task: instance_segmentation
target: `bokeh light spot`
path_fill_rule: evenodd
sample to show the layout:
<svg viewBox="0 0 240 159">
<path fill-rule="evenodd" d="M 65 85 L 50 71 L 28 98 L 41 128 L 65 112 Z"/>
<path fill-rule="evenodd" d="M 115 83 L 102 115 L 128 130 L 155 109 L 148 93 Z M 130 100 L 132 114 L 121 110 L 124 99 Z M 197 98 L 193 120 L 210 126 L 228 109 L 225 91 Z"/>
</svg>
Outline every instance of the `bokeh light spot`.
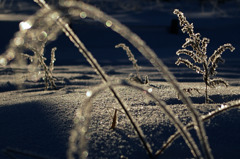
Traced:
<svg viewBox="0 0 240 159">
<path fill-rule="evenodd" d="M 27 30 L 31 28 L 32 26 L 33 25 L 29 22 L 27 21 L 22 21 L 21 23 L 20 21 L 19 27 L 21 31 Z"/>
<path fill-rule="evenodd" d="M 91 97 L 92 95 L 92 91 L 87 91 L 86 94 L 87 97 Z"/>
<path fill-rule="evenodd" d="M 81 12 L 80 15 L 81 18 L 83 19 L 87 17 L 87 16 L 86 12 Z"/>
<path fill-rule="evenodd" d="M 20 46 L 24 44 L 24 39 L 21 37 L 18 37 L 14 38 L 14 43 L 16 46 Z"/>
<path fill-rule="evenodd" d="M 152 93 L 153 89 L 151 88 L 149 88 L 148 91 L 150 93 Z"/>
<path fill-rule="evenodd" d="M 87 151 L 83 151 L 82 155 L 83 155 L 84 158 L 88 157 L 88 152 Z"/>
<path fill-rule="evenodd" d="M 107 20 L 105 24 L 106 24 L 107 27 L 111 27 L 112 25 L 112 21 L 108 20 Z"/>
<path fill-rule="evenodd" d="M 0 65 L 2 66 L 6 66 L 7 65 L 7 61 L 6 58 L 2 57 L 0 57 Z"/>
<path fill-rule="evenodd" d="M 38 36 L 38 40 L 41 41 L 43 41 L 47 38 L 48 34 L 44 31 L 42 31 Z"/>
</svg>

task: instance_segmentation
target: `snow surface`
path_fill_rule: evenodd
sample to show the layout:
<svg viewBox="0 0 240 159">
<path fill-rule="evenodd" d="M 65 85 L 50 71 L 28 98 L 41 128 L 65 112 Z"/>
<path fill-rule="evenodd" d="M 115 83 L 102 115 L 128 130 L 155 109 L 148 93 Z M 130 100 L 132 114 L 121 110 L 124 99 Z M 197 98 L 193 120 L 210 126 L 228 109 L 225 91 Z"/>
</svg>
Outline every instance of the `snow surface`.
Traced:
<svg viewBox="0 0 240 159">
<path fill-rule="evenodd" d="M 169 68 L 179 82 L 181 88 L 198 88 L 200 93 L 189 94 L 198 112 L 203 115 L 219 108 L 221 104 L 234 100 L 240 99 L 240 66 L 239 41 L 240 29 L 239 10 L 233 11 L 228 8 L 236 8 L 232 2 L 221 5 L 219 10 L 213 10 L 206 7 L 204 13 L 197 2 L 183 4 L 176 1 L 172 3 L 164 3 L 146 6 L 136 10 L 131 9 L 119 10 L 105 10 L 110 14 L 125 24 L 142 38 L 157 54 Z M 48 53 L 52 47 L 57 46 L 56 57 L 56 63 L 54 74 L 59 89 L 44 91 L 44 80 L 35 81 L 25 80 L 25 77 L 29 76 L 26 69 L 5 67 L 0 69 L 0 150 L 14 149 L 35 154 L 49 158 L 65 159 L 68 146 L 69 133 L 74 127 L 75 110 L 82 106 L 87 91 L 91 90 L 103 82 L 100 78 L 77 51 L 64 35 L 60 35 L 57 41 L 50 43 L 47 47 Z M 140 72 L 142 76 L 148 75 L 150 80 L 148 88 L 152 88 L 154 93 L 170 107 L 184 124 L 191 122 L 188 111 L 178 98 L 174 90 L 150 64 L 124 39 L 101 24 L 90 20 L 84 21 L 72 21 L 71 25 L 81 39 L 103 67 L 112 80 L 127 79 L 131 73 L 136 73 L 123 50 L 113 48 L 116 44 L 124 42 L 130 47 L 141 67 Z M 181 48 L 186 36 L 180 32 L 172 35 L 169 31 L 171 20 L 177 18 L 172 14 L 173 8 L 179 8 L 189 16 L 189 21 L 194 23 L 196 33 L 200 32 L 202 36 L 210 38 L 208 50 L 210 54 L 221 45 L 225 43 L 231 43 L 237 49 L 232 53 L 228 51 L 222 55 L 226 62 L 219 66 L 217 76 L 229 81 L 230 87 L 218 87 L 209 91 L 210 98 L 214 100 L 215 104 L 204 104 L 204 84 L 201 76 L 183 66 L 178 67 L 174 64 L 177 59 L 176 51 Z M 89 158 L 119 158 L 123 155 L 129 158 L 148 158 L 147 154 L 124 114 L 120 112 L 118 118 L 118 124 L 116 130 L 109 130 L 114 109 L 119 107 L 108 90 L 97 95 L 93 103 L 92 119 L 90 127 Z M 149 100 L 144 92 L 137 91 L 126 87 L 119 87 L 117 90 L 128 106 L 131 113 L 143 130 L 154 151 L 158 150 L 165 141 L 176 131 L 174 127 L 153 101 Z M 216 117 L 205 123 L 206 130 L 212 151 L 215 158 L 240 158 L 240 139 L 239 134 L 240 130 L 239 109 L 234 109 Z M 1 36 L 0 40 L 1 46 L 0 51 L 4 52 L 10 39 L 17 30 L 19 21 L 5 16 L 8 10 L 4 10 L 0 16 Z M 183 139 L 179 138 L 158 158 L 191 158 L 192 156 Z M 10 153 L 21 159 L 31 158 L 21 154 Z M 19 13 L 11 12 L 11 15 L 25 15 L 30 12 L 23 11 Z M 1 159 L 11 158 L 2 151 L 0 155 Z M 190 132 L 196 138 L 195 131 Z M 38 6 L 30 7 L 33 11 Z"/>
</svg>

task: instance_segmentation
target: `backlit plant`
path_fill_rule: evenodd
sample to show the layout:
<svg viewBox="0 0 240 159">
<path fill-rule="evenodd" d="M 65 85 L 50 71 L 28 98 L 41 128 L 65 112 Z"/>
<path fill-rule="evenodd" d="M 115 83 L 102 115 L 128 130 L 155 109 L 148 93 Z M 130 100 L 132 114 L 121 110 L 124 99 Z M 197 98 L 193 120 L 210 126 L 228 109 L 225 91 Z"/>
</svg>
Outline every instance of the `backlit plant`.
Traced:
<svg viewBox="0 0 240 159">
<path fill-rule="evenodd" d="M 224 61 L 221 56 L 223 52 L 227 49 L 228 49 L 232 52 L 233 52 L 235 48 L 229 43 L 225 44 L 221 46 L 216 50 L 214 52 L 209 58 L 207 55 L 207 47 L 210 41 L 211 40 L 205 37 L 201 38 L 201 37 L 200 33 L 194 33 L 194 28 L 193 23 L 190 24 L 187 20 L 183 13 L 177 9 L 175 9 L 174 12 L 178 17 L 180 24 L 183 33 L 187 33 L 189 36 L 189 38 L 186 38 L 186 41 L 182 46 L 183 49 L 178 50 L 176 53 L 178 56 L 182 54 L 188 55 L 196 64 L 202 64 L 202 68 L 198 67 L 200 66 L 195 65 L 187 59 L 182 59 L 184 58 L 179 57 L 175 64 L 177 65 L 184 64 L 189 68 L 196 71 L 198 73 L 203 75 L 203 79 L 205 83 L 205 102 L 207 103 L 211 100 L 208 95 L 208 86 L 211 87 L 215 87 L 218 85 L 222 84 L 226 86 L 228 86 L 228 82 L 220 78 L 214 78 L 214 77 L 217 73 L 216 69 L 217 69 L 219 62 L 223 63 Z M 192 50 L 186 49 L 188 47 L 192 47 Z"/>
</svg>

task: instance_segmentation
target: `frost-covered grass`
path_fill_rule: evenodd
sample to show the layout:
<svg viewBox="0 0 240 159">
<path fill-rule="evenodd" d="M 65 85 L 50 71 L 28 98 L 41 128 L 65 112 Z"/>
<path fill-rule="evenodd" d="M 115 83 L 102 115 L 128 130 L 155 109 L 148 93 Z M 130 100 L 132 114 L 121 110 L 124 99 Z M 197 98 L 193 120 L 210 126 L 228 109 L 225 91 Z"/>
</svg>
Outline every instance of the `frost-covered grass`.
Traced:
<svg viewBox="0 0 240 159">
<path fill-rule="evenodd" d="M 73 43 L 90 64 L 92 68 L 60 67 L 56 67 L 53 75 L 60 90 L 43 91 L 35 81 L 26 81 L 26 89 L 15 90 L 17 86 L 8 81 L 3 87 L 3 117 L 14 126 L 5 125 L 7 132 L 13 135 L 12 127 L 20 131 L 19 135 L 26 134 L 26 130 L 22 132 L 21 125 L 31 130 L 29 135 L 36 138 L 41 135 L 43 130 L 43 138 L 50 139 L 49 143 L 55 146 L 48 146 L 48 152 L 38 152 L 33 155 L 28 144 L 21 144 L 23 140 L 16 137 L 17 141 L 3 148 L 8 156 L 15 155 L 19 156 L 48 154 L 62 158 L 64 153 L 67 153 L 67 158 L 118 158 L 123 157 L 136 158 L 156 158 L 162 155 L 162 151 L 172 144 L 174 148 L 174 154 L 169 153 L 171 158 L 184 158 L 188 157 L 201 158 L 212 158 L 218 155 L 211 146 L 211 133 L 205 128 L 212 127 L 211 123 L 205 124 L 203 123 L 216 117 L 216 115 L 239 106 L 239 83 L 234 79 L 230 82 L 231 86 L 227 89 L 217 88 L 208 94 L 217 104 L 203 104 L 202 85 L 197 82 L 191 83 L 178 83 L 173 73 L 169 69 L 149 46 L 136 34 L 120 22 L 91 5 L 74 1 L 60 1 L 58 5 L 61 9 L 51 7 L 43 0 L 34 0 L 43 8 L 20 24 L 26 24 L 17 32 L 5 54 L 0 55 L 0 63 L 6 67 L 1 70 L 3 74 L 17 70 L 18 74 L 13 80 L 21 77 L 26 80 L 24 71 L 35 66 L 26 62 L 20 55 L 26 51 L 41 52 L 47 40 L 54 41 L 62 31 L 66 36 Z M 81 36 L 77 36 L 69 25 L 69 21 L 76 19 L 81 20 L 87 18 L 98 21 L 124 38 L 154 66 L 152 67 L 143 67 L 142 71 L 146 71 L 150 81 L 147 85 L 141 85 L 124 80 L 133 70 L 127 67 L 112 67 L 104 68 L 100 66 L 98 62 L 81 40 Z M 198 94 L 187 94 L 182 90 L 198 86 Z M 35 107 L 38 114 L 37 118 L 33 115 L 29 116 L 30 121 L 22 118 L 27 113 L 33 114 Z M 68 148 L 61 147 L 65 152 L 53 150 L 60 149 L 57 145 L 68 142 Z M 12 107 L 18 110 L 22 107 L 20 114 L 8 109 Z M 45 145 L 42 141 L 36 139 L 34 145 Z M 14 118 L 5 117 L 4 112 L 12 113 Z M 2 75 L 4 83 L 10 75 Z M 102 83 L 93 90 L 88 87 Z M 21 145 L 17 150 L 10 145 Z M 53 66 L 49 69 L 44 69 L 46 76 L 46 71 L 53 71 Z M 42 53 L 38 61 L 43 63 Z M 16 98 L 10 100 L 12 92 Z M 175 139 L 181 136 L 181 142 Z M 19 121 L 14 123 L 15 116 Z M 9 142 L 8 137 L 3 143 Z M 111 126 L 116 122 L 113 129 L 112 131 Z M 136 68 L 137 64 L 131 60 Z M 44 120 L 39 120 L 42 115 Z M 230 150 L 233 155 L 235 150 Z M 185 74 L 185 70 L 179 72 Z M 9 68 L 9 63 L 13 68 Z M 56 125 L 58 128 L 51 127 Z M 6 91 L 10 89 L 15 91 Z M 189 153 L 185 154 L 187 149 Z"/>
</svg>

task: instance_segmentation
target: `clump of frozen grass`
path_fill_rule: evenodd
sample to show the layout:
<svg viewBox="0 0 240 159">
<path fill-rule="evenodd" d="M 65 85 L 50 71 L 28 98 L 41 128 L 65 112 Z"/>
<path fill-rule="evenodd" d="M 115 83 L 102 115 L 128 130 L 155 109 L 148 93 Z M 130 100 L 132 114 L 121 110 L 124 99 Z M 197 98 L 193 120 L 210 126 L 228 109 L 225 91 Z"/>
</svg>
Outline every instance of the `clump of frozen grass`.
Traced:
<svg viewBox="0 0 240 159">
<path fill-rule="evenodd" d="M 36 14 L 32 16 L 28 19 L 27 20 L 20 23 L 19 26 L 20 31 L 16 32 L 14 37 L 11 41 L 8 50 L 0 57 L 1 65 L 6 65 L 13 60 L 21 53 L 27 50 L 34 51 L 36 50 L 39 51 L 44 47 L 46 42 L 55 40 L 60 30 L 59 26 L 55 23 L 56 19 L 60 16 L 59 12 L 58 12 L 54 10 L 40 9 Z"/>
<path fill-rule="evenodd" d="M 59 26 L 54 21 L 60 16 L 59 12 L 54 10 L 40 9 L 35 15 L 24 21 L 19 24 L 19 31 L 15 35 L 15 36 L 11 41 L 9 47 L 5 53 L 0 56 L 0 65 L 5 66 L 10 63 L 13 66 L 25 68 L 28 68 L 28 71 L 34 76 L 29 80 L 38 80 L 34 74 L 39 74 L 40 67 L 42 67 L 44 74 L 45 88 L 47 89 L 49 88 L 56 89 L 56 87 L 52 73 L 54 69 L 55 56 L 55 52 L 56 48 L 53 48 L 51 54 L 51 61 L 49 67 L 45 63 L 46 58 L 44 56 L 45 47 L 47 42 L 55 40 L 60 30 Z M 29 52 L 33 52 L 32 56 Z"/>
<path fill-rule="evenodd" d="M 217 73 L 216 69 L 217 69 L 219 63 L 223 63 L 224 61 L 221 56 L 223 52 L 227 49 L 228 49 L 232 52 L 233 52 L 235 48 L 229 43 L 225 44 L 221 46 L 216 50 L 214 52 L 209 58 L 207 55 L 207 47 L 210 41 L 210 39 L 203 37 L 202 39 L 200 33 L 194 33 L 194 27 L 192 23 L 190 24 L 187 20 L 183 13 L 177 9 L 175 9 L 174 12 L 178 17 L 179 19 L 180 25 L 182 28 L 182 32 L 188 34 L 190 38 L 186 38 L 186 41 L 182 46 L 183 49 L 178 50 L 176 53 L 178 55 L 184 54 L 190 56 L 191 59 L 197 64 L 201 64 L 202 68 L 198 67 L 200 66 L 195 65 L 187 59 L 182 59 L 184 58 L 179 57 L 175 64 L 177 65 L 184 64 L 189 68 L 195 71 L 199 74 L 203 74 L 203 79 L 205 83 L 205 102 L 207 103 L 211 101 L 211 100 L 208 95 L 208 86 L 211 87 L 215 87 L 218 85 L 222 84 L 226 86 L 228 86 L 228 82 L 220 78 L 214 78 L 214 77 Z M 192 46 L 192 50 L 185 49 L 190 46 L 191 48 Z"/>
<path fill-rule="evenodd" d="M 44 48 L 42 48 L 41 52 L 37 52 L 34 54 L 37 54 L 40 66 L 44 69 L 44 74 L 45 74 L 44 78 L 45 84 L 45 88 L 46 90 L 50 88 L 50 89 L 54 89 L 58 88 L 56 86 L 54 76 L 53 78 L 54 63 L 56 59 L 55 58 L 55 52 L 57 48 L 55 46 L 53 49 L 52 47 L 51 54 L 51 60 L 48 68 L 48 66 L 47 66 L 45 62 L 46 58 L 44 58 Z"/>
<path fill-rule="evenodd" d="M 119 44 L 114 47 L 116 48 L 120 48 L 120 47 L 124 50 L 125 50 L 127 55 L 129 59 L 129 62 L 130 60 L 133 64 L 133 68 L 134 67 L 136 71 L 136 75 L 132 75 L 131 73 L 130 77 L 130 80 L 133 81 L 134 81 L 141 84 L 148 84 L 149 82 L 148 76 L 146 74 L 145 79 L 146 80 L 143 80 L 139 73 L 140 69 L 139 64 L 138 66 L 137 61 L 132 52 L 126 44 L 122 43 Z"/>
<path fill-rule="evenodd" d="M 55 83 L 55 78 L 54 80 L 53 74 L 55 58 L 55 52 L 57 48 L 56 47 L 52 48 L 51 53 L 51 60 L 49 66 L 47 66 L 45 62 L 46 58 L 44 56 L 44 50 L 45 46 L 43 46 L 40 51 L 39 51 L 32 49 L 34 52 L 34 56 L 30 56 L 32 55 L 22 53 L 21 55 L 27 59 L 29 59 L 30 63 L 31 63 L 30 66 L 32 70 L 35 67 L 40 67 L 40 69 L 42 68 L 44 73 L 44 77 L 43 78 L 45 82 L 45 90 L 50 89 L 56 89 L 57 87 Z M 35 69 L 33 70 L 37 70 L 39 69 Z M 30 72 L 33 73 L 35 72 Z"/>
<path fill-rule="evenodd" d="M 58 88 L 56 86 L 54 76 L 53 78 L 54 63 L 56 59 L 55 58 L 55 52 L 57 48 L 56 47 L 52 48 L 51 53 L 51 58 L 49 66 L 45 63 L 46 57 L 45 59 L 44 54 L 46 43 L 47 42 L 45 39 L 45 41 L 40 48 L 41 49 L 36 49 L 30 46 L 31 45 L 27 46 L 29 50 L 33 51 L 34 53 L 34 55 L 32 56 L 28 54 L 24 53 L 21 53 L 22 56 L 30 61 L 30 68 L 34 70 L 41 70 L 42 67 L 44 74 L 43 80 L 44 78 L 45 84 L 45 90 L 50 89 L 54 89 Z M 30 73 L 34 73 L 36 71 L 34 71 Z M 35 68 L 36 67 L 38 68 Z"/>
</svg>

